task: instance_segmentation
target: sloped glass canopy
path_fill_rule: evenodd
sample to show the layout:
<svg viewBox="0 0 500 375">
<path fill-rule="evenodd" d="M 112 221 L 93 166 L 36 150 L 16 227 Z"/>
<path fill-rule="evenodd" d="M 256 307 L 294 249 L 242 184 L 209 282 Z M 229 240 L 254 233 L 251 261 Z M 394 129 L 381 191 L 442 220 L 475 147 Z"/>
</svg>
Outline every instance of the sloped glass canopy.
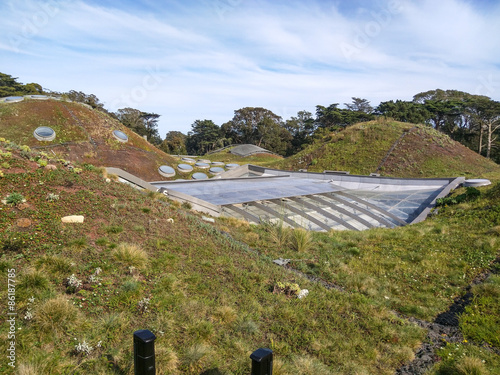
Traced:
<svg viewBox="0 0 500 375">
<path fill-rule="evenodd" d="M 321 231 L 333 229 L 363 230 L 375 227 L 394 227 L 421 221 L 426 217 L 437 198 L 447 195 L 449 191 L 463 182 L 464 178 L 424 179 L 409 179 L 387 178 L 376 176 L 362 176 L 282 171 L 247 165 L 221 174 L 219 179 L 177 183 L 153 182 L 152 184 L 173 197 L 189 197 L 203 210 L 215 216 L 223 215 L 254 222 L 283 220 L 286 225 L 293 227 L 301 227 L 311 230 Z M 223 178 L 229 174 L 233 178 Z"/>
</svg>

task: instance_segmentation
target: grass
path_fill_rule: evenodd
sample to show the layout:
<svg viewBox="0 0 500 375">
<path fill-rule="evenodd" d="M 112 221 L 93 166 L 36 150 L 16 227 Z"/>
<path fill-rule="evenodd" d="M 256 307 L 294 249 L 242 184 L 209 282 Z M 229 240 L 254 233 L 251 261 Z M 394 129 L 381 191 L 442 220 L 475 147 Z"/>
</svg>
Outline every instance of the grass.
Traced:
<svg viewBox="0 0 500 375">
<path fill-rule="evenodd" d="M 311 232 L 301 228 L 297 228 L 292 231 L 291 242 L 293 249 L 300 253 L 309 251 L 314 244 Z"/>
<path fill-rule="evenodd" d="M 113 255 L 117 262 L 127 267 L 132 267 L 140 269 L 145 267 L 148 261 L 148 256 L 146 252 L 138 246 L 134 244 L 120 243 L 117 247 L 113 252 Z"/>
<path fill-rule="evenodd" d="M 408 178 L 465 176 L 470 178 L 478 177 L 497 170 L 498 166 L 491 161 L 481 157 L 471 150 L 452 140 L 447 136 L 427 126 L 410 124 L 380 118 L 376 120 L 351 126 L 340 131 L 319 137 L 302 151 L 290 157 L 268 165 L 274 168 L 294 170 L 306 169 L 312 172 L 322 172 L 326 170 L 348 171 L 352 174 L 359 174 L 366 175 L 376 172 L 384 176 L 403 177 Z M 397 146 L 392 149 L 393 144 Z"/>
<path fill-rule="evenodd" d="M 496 316 L 496 312 L 500 311 L 500 275 L 493 275 L 488 278 L 484 284 L 477 285 L 473 287 L 472 291 L 474 295 L 474 299 L 470 305 L 466 307 L 466 311 L 460 318 L 460 325 L 465 337 L 472 341 L 494 347 L 500 347 L 500 318 Z"/>
<path fill-rule="evenodd" d="M 16 269 L 19 279 L 16 307 L 21 316 L 32 308 L 33 320 L 19 320 L 16 338 L 19 372 L 43 374 L 62 373 L 98 374 L 129 373 L 133 367 L 131 334 L 138 329 L 150 329 L 156 336 L 158 372 L 183 374 L 218 373 L 246 374 L 250 371 L 249 354 L 261 346 L 275 351 L 275 374 L 315 373 L 362 374 L 393 374 L 400 365 L 411 360 L 426 333 L 393 311 L 430 320 L 445 309 L 472 279 L 485 270 L 498 254 L 498 231 L 492 230 L 500 225 L 499 185 L 485 187 L 477 200 L 440 208 L 439 214 L 420 224 L 393 230 L 376 229 L 363 232 L 310 233 L 311 245 L 297 250 L 286 240 L 274 240 L 269 227 L 249 225 L 235 220 L 218 218 L 214 226 L 201 220 L 201 216 L 170 204 L 161 196 L 144 194 L 124 184 L 108 183 L 94 171 L 84 170 L 79 174 L 73 173 L 56 160 L 49 160 L 59 166 L 57 171 L 40 169 L 0 142 L 0 149 L 13 153 L 8 162 L 19 172 L 6 172 L 0 183 L 0 191 L 17 191 L 25 197 L 31 208 L 23 210 L 3 204 L 0 216 L 0 242 L 5 250 L 16 240 L 15 251 L 3 251 L 0 257 L 0 270 Z M 463 320 L 462 326 L 472 328 L 466 335 L 468 342 L 445 347 L 440 353 L 442 368 L 486 370 L 493 374 L 500 366 L 498 358 L 481 345 L 489 339 L 474 335 L 480 333 L 472 321 Z M 491 331 L 498 313 L 495 296 L 496 278 L 491 278 L 488 284 L 474 290 L 482 315 L 491 315 Z M 346 292 L 330 289 L 272 263 L 278 257 L 293 259 L 289 265 L 295 270 L 342 287 Z M 272 291 L 280 283 L 310 290 L 304 300 Z M 73 274 L 82 282 L 82 290 L 68 295 L 64 281 Z M 70 213 L 85 215 L 84 223 L 76 225 L 61 224 L 60 218 Z M 14 223 L 20 216 L 30 218 L 35 224 L 26 230 L 17 228 Z M 84 341 L 95 349 L 88 355 L 75 353 L 75 345 Z M 60 200 L 47 204 L 46 195 L 56 191 Z M 89 282 L 97 267 L 102 269 L 98 282 Z M 0 372 L 8 374 L 13 371 L 2 361 Z M 1 277 L 0 290 L 7 290 L 7 277 Z M 0 325 L 0 336 L 6 337 L 8 325 Z M 138 307 L 145 298 L 149 300 L 148 309 Z M 0 349 L 4 349 L 7 340 L 1 340 Z M 5 299 L 0 302 L 1 309 L 6 309 Z M 130 272 L 133 266 L 141 272 Z"/>
</svg>

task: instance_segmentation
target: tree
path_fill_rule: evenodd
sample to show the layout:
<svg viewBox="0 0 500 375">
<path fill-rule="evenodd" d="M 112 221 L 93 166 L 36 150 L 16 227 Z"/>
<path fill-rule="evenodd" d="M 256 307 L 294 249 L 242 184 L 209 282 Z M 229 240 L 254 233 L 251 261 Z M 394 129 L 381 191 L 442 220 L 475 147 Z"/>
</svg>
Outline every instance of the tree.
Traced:
<svg viewBox="0 0 500 375">
<path fill-rule="evenodd" d="M 352 97 L 352 104 L 344 103 L 348 110 L 356 112 L 361 112 L 367 114 L 371 114 L 373 111 L 373 107 L 370 105 L 368 100 L 354 97 Z"/>
<path fill-rule="evenodd" d="M 312 137 L 316 128 L 316 124 L 313 117 L 311 113 L 307 111 L 300 111 L 297 113 L 297 117 L 292 117 L 286 121 L 284 126 L 291 135 L 292 139 L 286 153 L 287 156 L 294 154 L 299 151 L 307 144 L 311 143 L 313 138 Z"/>
<path fill-rule="evenodd" d="M 479 131 L 478 152 L 481 153 L 483 148 L 483 136 L 486 131 L 486 157 L 491 159 L 491 153 L 494 143 L 499 137 L 493 134 L 500 128 L 500 103 L 484 96 L 474 96 L 469 102 L 470 113 L 472 114 L 472 122 L 475 123 Z"/>
<path fill-rule="evenodd" d="M 104 109 L 104 104 L 100 102 L 96 95 L 92 94 L 87 94 L 81 91 L 70 90 L 69 92 L 63 94 L 73 101 L 82 103 L 86 104 L 90 106 L 94 109 L 99 110 L 103 112 L 108 113 L 108 111 Z"/>
<path fill-rule="evenodd" d="M 141 118 L 142 118 L 147 138 L 150 143 L 157 145 L 161 144 L 162 140 L 159 134 L 158 129 L 158 120 L 160 116 L 159 114 L 143 112 L 141 112 Z"/>
<path fill-rule="evenodd" d="M 146 134 L 142 117 L 142 111 L 132 108 L 129 107 L 125 108 L 119 109 L 115 114 L 118 120 L 124 125 L 132 130 L 136 133 L 142 136 Z"/>
<path fill-rule="evenodd" d="M 179 131 L 169 131 L 166 135 L 165 140 L 160 144 L 160 149 L 167 153 L 180 155 L 183 154 L 187 154 L 186 144 L 187 136 Z"/>
<path fill-rule="evenodd" d="M 392 118 L 397 121 L 419 124 L 417 123 L 425 123 L 428 119 L 430 115 L 428 111 L 425 108 L 423 104 L 407 101 L 396 100 L 396 102 L 392 101 L 381 102 L 376 108 L 375 111 L 376 114 Z"/>
<path fill-rule="evenodd" d="M 265 126 L 263 128 L 264 121 L 269 126 L 273 124 L 282 126 L 282 119 L 271 111 L 260 107 L 247 107 L 234 111 L 234 115 L 232 120 L 222 125 L 222 129 L 226 138 L 231 139 L 235 143 L 244 143 L 260 145 L 264 141 L 263 134 Z"/>
<path fill-rule="evenodd" d="M 42 94 L 44 93 L 43 89 L 40 84 L 35 83 L 31 83 L 24 85 L 16 81 L 19 78 L 15 78 L 8 74 L 0 73 L 0 97 L 19 95 Z"/>
<path fill-rule="evenodd" d="M 463 115 L 465 107 L 464 104 L 471 96 L 470 94 L 456 90 L 445 90 L 437 89 L 417 94 L 413 97 L 413 101 L 423 105 L 429 113 L 429 117 L 426 121 L 436 129 L 446 133 L 451 134 L 457 129 L 461 127 L 460 124 L 464 121 Z"/>
<path fill-rule="evenodd" d="M 126 107 L 128 108 L 119 109 L 115 114 L 117 118 L 121 123 L 141 136 L 146 136 L 150 143 L 157 145 L 161 144 L 162 141 L 157 129 L 159 114 L 143 112 L 134 108 Z"/>
<path fill-rule="evenodd" d="M 374 115 L 360 110 L 342 109 L 338 108 L 338 103 L 334 103 L 327 107 L 321 106 L 320 105 L 316 106 L 316 122 L 318 127 L 334 129 L 337 128 L 343 128 L 356 123 L 369 121 L 374 119 Z M 358 105 L 365 110 L 370 110 L 365 106 L 367 102 L 363 99 L 353 98 L 354 99 L 358 99 L 358 101 L 354 100 L 355 104 L 349 105 L 353 108 L 358 108 Z"/>
<path fill-rule="evenodd" d="M 259 137 L 257 145 L 258 146 L 281 155 L 285 155 L 286 151 L 289 147 L 292 137 L 286 128 L 280 123 L 275 122 L 271 117 L 265 117 L 258 123 L 257 128 L 257 133 Z"/>
<path fill-rule="evenodd" d="M 223 138 L 221 134 L 221 128 L 211 120 L 205 120 L 196 120 L 191 126 L 192 130 L 188 133 L 186 141 L 187 152 L 191 154 L 201 155 L 213 150 L 220 145 Z"/>
</svg>

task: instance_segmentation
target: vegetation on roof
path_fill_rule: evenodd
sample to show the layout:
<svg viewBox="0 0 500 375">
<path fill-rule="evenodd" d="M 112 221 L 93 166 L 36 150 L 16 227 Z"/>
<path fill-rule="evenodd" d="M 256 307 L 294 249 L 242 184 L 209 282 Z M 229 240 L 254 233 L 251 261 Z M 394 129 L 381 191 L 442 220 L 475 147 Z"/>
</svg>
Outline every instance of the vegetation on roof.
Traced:
<svg viewBox="0 0 500 375">
<path fill-rule="evenodd" d="M 290 170 L 306 169 L 315 172 L 321 172 L 325 170 L 348 171 L 352 174 L 368 175 L 372 173 L 379 173 L 384 176 L 399 177 L 443 177 L 464 176 L 468 178 L 480 176 L 498 170 L 497 164 L 481 156 L 445 135 L 427 126 L 403 123 L 381 118 L 370 122 L 361 123 L 348 127 L 340 131 L 328 133 L 316 140 L 302 151 L 290 157 L 274 163 L 272 167 Z"/>
<path fill-rule="evenodd" d="M 498 255 L 498 185 L 482 188 L 478 200 L 440 208 L 439 214 L 421 224 L 392 230 L 375 229 L 360 233 L 349 232 L 313 233 L 305 239 L 303 233 L 275 237 L 270 227 L 252 226 L 236 220 L 218 219 L 212 224 L 161 195 L 142 193 L 126 185 L 107 180 L 100 169 L 88 164 L 79 165 L 2 140 L 0 189 L 3 199 L 16 194 L 24 197 L 1 205 L 0 268 L 5 275 L 15 273 L 17 322 L 16 341 L 16 364 L 20 373 L 129 373 L 132 368 L 132 331 L 149 328 L 156 336 L 157 373 L 248 373 L 250 368 L 249 354 L 260 347 L 270 347 L 275 353 L 274 373 L 288 374 L 357 373 L 393 374 L 397 368 L 410 361 L 427 334 L 425 330 L 410 321 L 410 317 L 431 320 L 452 302 L 476 276 L 487 270 Z M 461 320 L 465 336 L 454 351 L 444 347 L 437 367 L 455 368 L 467 359 L 484 373 L 494 374 L 500 366 L 498 355 L 494 351 L 496 342 L 482 333 L 472 317 L 478 310 L 469 310 Z M 493 330 L 497 328 L 498 310 L 485 304 L 481 311 Z M 477 298 L 487 298 L 499 288 L 493 280 L 485 289 L 477 289 Z M 63 224 L 60 217 L 81 214 L 85 219 L 83 223 Z M 309 290 L 309 294 L 301 300 L 286 289 L 287 285 Z M 289 268 L 281 268 L 271 261 L 277 258 L 290 258 Z M 0 371 L 7 374 L 12 370 L 4 360 Z M 0 287 L 6 291 L 8 276 L 0 278 Z M 0 326 L 0 336 L 7 337 L 8 325 Z M 7 305 L 4 298 L 0 303 L 4 312 Z"/>
</svg>

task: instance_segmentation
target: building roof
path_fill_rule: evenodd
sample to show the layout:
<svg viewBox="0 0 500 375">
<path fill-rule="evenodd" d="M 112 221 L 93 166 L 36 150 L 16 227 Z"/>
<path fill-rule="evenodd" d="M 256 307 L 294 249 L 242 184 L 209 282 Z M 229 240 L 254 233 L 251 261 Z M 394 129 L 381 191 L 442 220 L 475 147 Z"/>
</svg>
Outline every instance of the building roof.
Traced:
<svg viewBox="0 0 500 375">
<path fill-rule="evenodd" d="M 155 182 L 150 183 L 172 198 L 190 202 L 195 209 L 217 216 L 230 216 L 256 223 L 283 220 L 288 226 L 320 231 L 334 229 L 362 230 L 374 227 L 394 227 L 421 221 L 426 217 L 438 198 L 447 195 L 450 191 L 463 182 L 464 178 L 418 179 L 407 179 L 372 176 L 359 176 L 336 173 L 322 173 L 294 172 L 269 169 L 250 165 L 246 165 L 224 173 L 220 178 L 201 181 Z"/>
</svg>

